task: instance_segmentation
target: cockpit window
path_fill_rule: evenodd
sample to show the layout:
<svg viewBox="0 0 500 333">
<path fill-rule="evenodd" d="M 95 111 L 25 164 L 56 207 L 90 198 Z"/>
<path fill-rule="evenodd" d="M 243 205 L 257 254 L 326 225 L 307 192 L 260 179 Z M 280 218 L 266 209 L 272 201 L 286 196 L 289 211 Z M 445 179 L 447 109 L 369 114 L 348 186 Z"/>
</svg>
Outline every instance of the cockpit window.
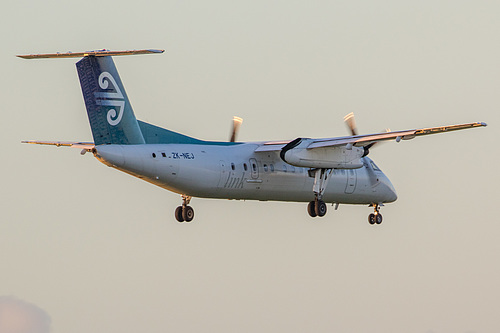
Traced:
<svg viewBox="0 0 500 333">
<path fill-rule="evenodd" d="M 381 171 L 375 164 L 373 161 L 370 161 L 372 168 L 377 171 Z"/>
</svg>

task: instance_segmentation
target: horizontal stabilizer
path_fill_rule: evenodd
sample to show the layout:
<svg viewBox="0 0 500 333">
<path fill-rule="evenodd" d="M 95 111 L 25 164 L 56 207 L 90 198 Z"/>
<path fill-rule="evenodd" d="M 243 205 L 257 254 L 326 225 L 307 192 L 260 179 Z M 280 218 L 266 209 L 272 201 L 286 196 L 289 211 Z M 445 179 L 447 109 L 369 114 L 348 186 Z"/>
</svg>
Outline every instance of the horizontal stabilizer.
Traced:
<svg viewBox="0 0 500 333">
<path fill-rule="evenodd" d="M 160 54 L 164 52 L 164 50 L 156 49 L 129 50 L 121 51 L 112 51 L 104 49 L 100 50 L 81 52 L 52 53 L 42 54 L 16 55 L 19 57 L 25 59 L 55 58 L 78 58 L 90 56 L 102 57 L 105 56 L 117 56 L 130 55 L 153 54 Z"/>
<path fill-rule="evenodd" d="M 29 141 L 22 141 L 22 143 L 34 144 L 47 145 L 51 145 L 59 147 L 62 146 L 76 148 L 82 149 L 89 150 L 93 149 L 95 146 L 93 142 L 79 142 L 57 141 L 37 141 L 31 140 Z"/>
</svg>

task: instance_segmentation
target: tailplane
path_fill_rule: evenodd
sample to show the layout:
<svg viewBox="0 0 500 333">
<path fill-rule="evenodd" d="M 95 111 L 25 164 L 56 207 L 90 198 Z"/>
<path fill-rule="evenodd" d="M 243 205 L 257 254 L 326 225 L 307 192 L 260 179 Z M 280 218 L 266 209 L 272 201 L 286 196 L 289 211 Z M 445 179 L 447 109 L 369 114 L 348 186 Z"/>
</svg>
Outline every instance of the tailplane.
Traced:
<svg viewBox="0 0 500 333">
<path fill-rule="evenodd" d="M 111 56 L 158 53 L 162 54 L 163 50 L 150 50 L 116 51 L 101 50 L 87 52 L 26 55 L 18 57 L 27 59 L 83 57 L 76 65 L 95 145 L 108 144 L 144 144 L 145 140 L 126 93 L 117 70 Z"/>
</svg>

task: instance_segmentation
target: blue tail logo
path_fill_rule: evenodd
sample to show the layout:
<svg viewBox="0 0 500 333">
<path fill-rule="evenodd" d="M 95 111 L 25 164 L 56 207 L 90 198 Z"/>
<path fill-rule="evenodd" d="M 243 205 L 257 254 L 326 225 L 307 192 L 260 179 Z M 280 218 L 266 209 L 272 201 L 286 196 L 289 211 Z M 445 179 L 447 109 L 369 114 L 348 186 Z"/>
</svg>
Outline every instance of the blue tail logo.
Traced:
<svg viewBox="0 0 500 333">
<path fill-rule="evenodd" d="M 115 126 L 119 124 L 122 118 L 125 105 L 125 101 L 124 96 L 121 91 L 118 85 L 112 75 L 108 72 L 102 72 L 99 77 L 98 80 L 99 87 L 103 90 L 112 89 L 108 87 L 110 82 L 115 92 L 95 92 L 94 95 L 96 99 L 96 104 L 98 105 L 115 107 L 108 110 L 107 115 L 107 120 L 110 125 Z M 117 113 L 116 108 L 119 108 Z"/>
</svg>

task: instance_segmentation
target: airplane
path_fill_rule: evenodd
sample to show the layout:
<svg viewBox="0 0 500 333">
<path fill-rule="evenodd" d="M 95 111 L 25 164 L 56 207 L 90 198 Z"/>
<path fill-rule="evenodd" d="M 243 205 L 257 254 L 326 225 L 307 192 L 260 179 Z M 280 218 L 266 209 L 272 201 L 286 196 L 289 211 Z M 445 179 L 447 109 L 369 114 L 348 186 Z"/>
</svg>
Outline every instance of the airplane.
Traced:
<svg viewBox="0 0 500 333">
<path fill-rule="evenodd" d="M 347 115 L 344 119 L 352 134 L 348 136 L 315 139 L 300 137 L 292 140 L 251 142 L 237 142 L 236 137 L 242 119 L 235 116 L 230 140 L 226 142 L 201 140 L 137 120 L 112 58 L 116 56 L 150 54 L 162 54 L 164 50 L 153 49 L 114 51 L 103 49 L 97 51 L 17 55 L 25 59 L 54 58 L 81 58 L 76 65 L 94 142 L 38 141 L 22 141 L 23 143 L 62 146 L 81 149 L 81 155 L 90 152 L 102 163 L 150 183 L 181 195 L 182 204 L 175 209 L 174 215 L 177 222 L 192 222 L 195 210 L 189 205 L 193 197 L 244 200 L 305 202 L 310 217 L 323 217 L 327 212 L 327 202 L 335 206 L 335 210 L 342 204 L 368 205 L 373 208 L 373 213 L 369 214 L 368 221 L 371 225 L 383 223 L 380 207 L 397 200 L 396 191 L 389 179 L 367 155 L 376 144 L 383 141 L 403 141 L 426 135 L 487 126 L 485 122 L 480 122 L 398 131 L 389 131 L 364 135 L 358 133 L 353 114 Z"/>
</svg>

